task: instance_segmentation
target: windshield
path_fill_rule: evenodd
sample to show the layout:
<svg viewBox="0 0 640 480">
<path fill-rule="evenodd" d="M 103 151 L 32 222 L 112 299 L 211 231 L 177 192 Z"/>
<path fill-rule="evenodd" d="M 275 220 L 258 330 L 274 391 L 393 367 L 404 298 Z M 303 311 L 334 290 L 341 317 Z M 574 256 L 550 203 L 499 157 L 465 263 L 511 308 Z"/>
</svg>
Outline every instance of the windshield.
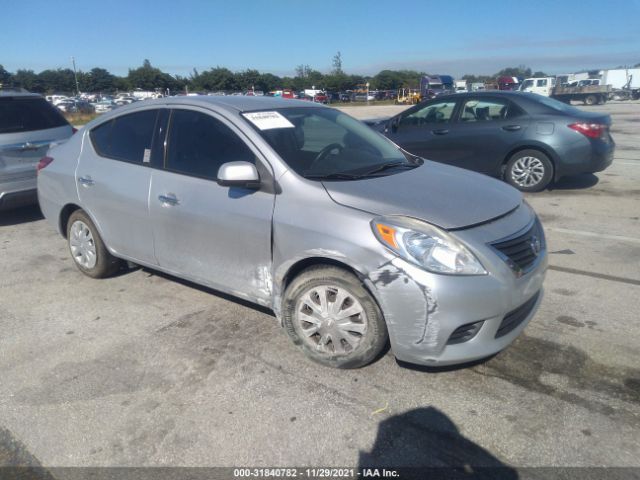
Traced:
<svg viewBox="0 0 640 480">
<path fill-rule="evenodd" d="M 416 166 L 421 163 L 417 158 L 405 155 L 397 146 L 364 124 L 335 109 L 318 107 L 309 108 L 283 108 L 268 112 L 250 112 L 243 115 L 281 157 L 291 169 L 304 177 L 318 179 L 328 178 L 343 179 L 353 179 L 375 174 L 384 175 L 391 173 L 395 167 L 402 168 Z M 265 117 L 269 117 L 269 123 L 264 123 Z"/>
</svg>

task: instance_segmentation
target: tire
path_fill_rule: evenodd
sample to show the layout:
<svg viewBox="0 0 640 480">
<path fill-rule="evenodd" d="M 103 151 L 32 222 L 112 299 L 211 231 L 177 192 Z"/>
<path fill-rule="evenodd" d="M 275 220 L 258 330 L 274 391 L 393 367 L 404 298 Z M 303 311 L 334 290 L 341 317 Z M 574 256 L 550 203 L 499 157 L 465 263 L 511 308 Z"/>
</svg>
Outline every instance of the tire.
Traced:
<svg viewBox="0 0 640 480">
<path fill-rule="evenodd" d="M 285 291 L 283 303 L 283 321 L 285 330 L 291 339 L 304 353 L 310 359 L 325 366 L 346 369 L 363 367 L 371 362 L 381 353 L 388 341 L 388 334 L 382 313 L 374 299 L 356 276 L 344 269 L 330 266 L 318 266 L 306 269 L 293 279 Z M 337 303 L 341 297 L 341 304 L 336 307 Z"/>
<path fill-rule="evenodd" d="M 71 214 L 67 223 L 67 239 L 71 255 L 77 268 L 86 275 L 93 278 L 105 278 L 115 273 L 121 265 L 121 261 L 109 253 L 100 236 L 96 227 L 88 215 L 82 210 L 76 210 Z"/>
<path fill-rule="evenodd" d="M 538 150 L 531 149 L 527 149 L 517 152 L 511 156 L 506 165 L 504 177 L 507 182 L 519 190 L 525 192 L 535 192 L 540 191 L 547 187 L 553 177 L 553 165 L 547 155 Z"/>
<path fill-rule="evenodd" d="M 594 95 L 588 95 L 584 100 L 585 105 L 590 105 L 588 106 L 594 105 L 598 102 L 597 97 Z"/>
</svg>

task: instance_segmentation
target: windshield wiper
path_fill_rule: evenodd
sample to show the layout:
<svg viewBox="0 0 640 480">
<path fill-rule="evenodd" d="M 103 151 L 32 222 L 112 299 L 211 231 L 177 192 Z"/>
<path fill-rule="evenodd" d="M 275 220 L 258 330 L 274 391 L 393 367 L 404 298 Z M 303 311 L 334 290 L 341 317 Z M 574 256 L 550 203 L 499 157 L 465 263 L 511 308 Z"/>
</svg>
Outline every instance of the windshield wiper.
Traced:
<svg viewBox="0 0 640 480">
<path fill-rule="evenodd" d="M 319 174 L 305 174 L 303 178 L 314 179 L 341 179 L 350 180 L 363 178 L 366 175 L 348 174 L 350 173 L 335 172 L 337 173 Z"/>
<path fill-rule="evenodd" d="M 414 168 L 420 165 L 418 163 L 398 162 L 389 162 L 391 163 L 386 163 L 379 165 L 372 169 L 362 174 L 364 176 L 369 176 L 391 169 L 400 167 L 407 168 Z"/>
</svg>

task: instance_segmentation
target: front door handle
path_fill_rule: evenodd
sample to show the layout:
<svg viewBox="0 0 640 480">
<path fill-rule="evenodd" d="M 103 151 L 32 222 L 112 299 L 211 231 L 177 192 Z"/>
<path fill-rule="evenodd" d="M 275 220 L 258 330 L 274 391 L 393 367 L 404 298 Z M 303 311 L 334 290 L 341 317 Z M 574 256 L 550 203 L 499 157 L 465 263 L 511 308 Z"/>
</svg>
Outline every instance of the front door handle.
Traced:
<svg viewBox="0 0 640 480">
<path fill-rule="evenodd" d="M 437 130 L 432 130 L 432 133 L 436 135 L 445 135 L 449 133 L 449 130 L 447 129 L 435 129 Z"/>
<path fill-rule="evenodd" d="M 162 206 L 166 207 L 179 205 L 179 201 L 175 195 L 171 193 L 170 193 L 163 195 L 159 195 L 158 198 L 162 204 Z"/>
<path fill-rule="evenodd" d="M 89 187 L 94 185 L 95 183 L 90 176 L 85 176 L 87 177 L 78 177 L 78 183 L 79 183 L 84 187 Z"/>
<path fill-rule="evenodd" d="M 502 129 L 506 131 L 517 131 L 521 129 L 522 128 L 521 125 L 507 125 L 502 127 Z"/>
</svg>

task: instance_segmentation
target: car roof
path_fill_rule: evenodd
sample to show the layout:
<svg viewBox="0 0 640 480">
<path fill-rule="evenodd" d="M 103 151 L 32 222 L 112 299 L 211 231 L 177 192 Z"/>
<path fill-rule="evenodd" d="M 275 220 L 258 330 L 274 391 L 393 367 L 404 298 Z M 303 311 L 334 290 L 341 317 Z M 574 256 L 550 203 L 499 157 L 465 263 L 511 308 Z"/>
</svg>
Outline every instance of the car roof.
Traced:
<svg viewBox="0 0 640 480">
<path fill-rule="evenodd" d="M 42 97 L 40 94 L 28 92 L 24 90 L 2 89 L 0 89 L 0 97 Z"/>
<path fill-rule="evenodd" d="M 239 112 L 258 110 L 275 109 L 290 107 L 310 107 L 309 102 L 290 99 L 284 99 L 277 97 L 255 96 L 237 96 L 233 95 L 225 96 L 206 96 L 187 96 L 163 98 L 145 102 L 144 105 L 157 104 L 207 106 L 215 106 L 224 109 Z M 320 107 L 319 103 L 310 105 Z"/>
<path fill-rule="evenodd" d="M 190 96 L 168 97 L 150 100 L 143 100 L 119 107 L 103 114 L 93 120 L 86 125 L 86 129 L 91 129 L 95 126 L 106 122 L 112 119 L 128 113 L 132 113 L 152 107 L 163 108 L 174 106 L 191 106 L 202 107 L 226 112 L 232 115 L 236 115 L 243 112 L 278 109 L 283 108 L 331 108 L 321 104 L 313 102 L 276 97 L 230 95 L 226 96 L 209 96 L 200 95 L 196 96 Z"/>
</svg>

